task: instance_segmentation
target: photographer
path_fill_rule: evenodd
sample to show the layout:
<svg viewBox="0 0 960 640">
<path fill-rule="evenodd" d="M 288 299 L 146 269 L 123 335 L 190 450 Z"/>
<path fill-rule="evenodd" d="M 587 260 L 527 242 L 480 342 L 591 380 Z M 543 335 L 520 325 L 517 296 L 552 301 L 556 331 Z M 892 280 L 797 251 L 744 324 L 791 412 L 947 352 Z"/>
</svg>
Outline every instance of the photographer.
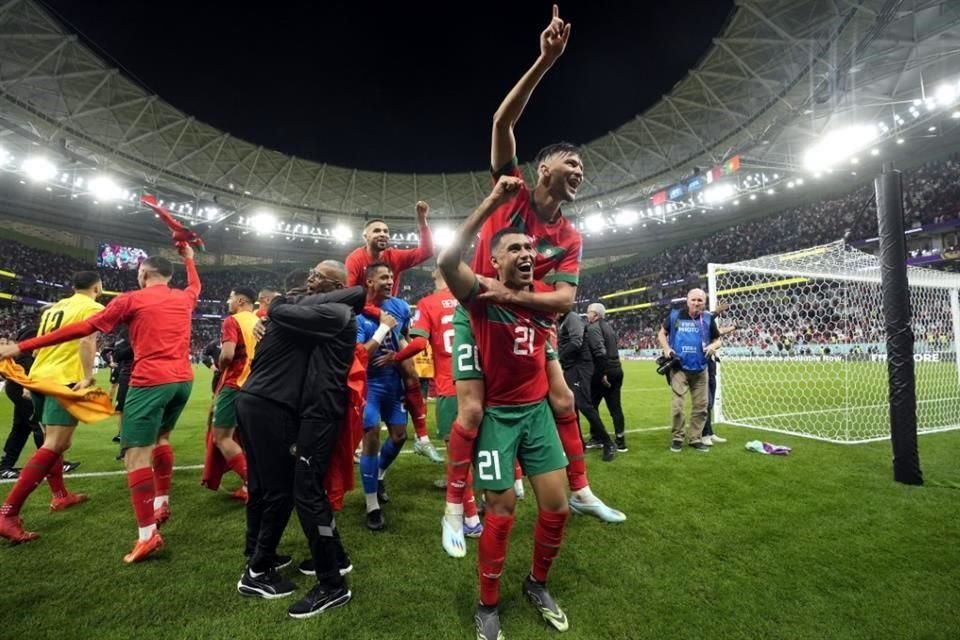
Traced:
<svg viewBox="0 0 960 640">
<path fill-rule="evenodd" d="M 687 295 L 686 309 L 673 309 L 664 321 L 658 335 L 658 340 L 666 358 L 673 359 L 667 373 L 673 394 L 672 407 L 672 434 L 671 451 L 677 453 L 682 451 L 685 424 L 684 409 L 684 397 L 689 390 L 692 398 L 692 409 L 689 423 L 686 427 L 686 439 L 689 446 L 700 452 L 709 452 L 709 447 L 702 442 L 702 433 L 707 415 L 709 375 L 707 369 L 707 361 L 714 357 L 720 345 L 720 332 L 712 315 L 704 310 L 706 294 L 702 289 L 691 289 Z"/>
</svg>

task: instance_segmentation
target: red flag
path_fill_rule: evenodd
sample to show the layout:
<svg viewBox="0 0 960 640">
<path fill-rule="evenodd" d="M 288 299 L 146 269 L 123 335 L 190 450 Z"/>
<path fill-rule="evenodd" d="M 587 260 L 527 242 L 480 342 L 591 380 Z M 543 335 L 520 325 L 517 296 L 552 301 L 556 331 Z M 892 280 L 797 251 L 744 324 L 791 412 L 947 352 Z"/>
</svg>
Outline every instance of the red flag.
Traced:
<svg viewBox="0 0 960 640">
<path fill-rule="evenodd" d="M 190 230 L 180 222 L 173 217 L 169 212 L 158 204 L 156 198 L 152 195 L 147 194 L 141 197 L 141 202 L 154 211 L 172 232 L 175 246 L 180 247 L 189 244 L 200 250 L 204 250 L 204 243 L 201 237 L 197 233 Z"/>
</svg>

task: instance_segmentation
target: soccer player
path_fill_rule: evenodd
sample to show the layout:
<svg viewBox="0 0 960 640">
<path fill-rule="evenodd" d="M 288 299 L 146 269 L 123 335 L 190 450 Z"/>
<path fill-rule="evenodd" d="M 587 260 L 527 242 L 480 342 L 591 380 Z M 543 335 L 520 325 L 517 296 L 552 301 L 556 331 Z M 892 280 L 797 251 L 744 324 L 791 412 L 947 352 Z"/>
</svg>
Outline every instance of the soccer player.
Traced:
<svg viewBox="0 0 960 640">
<path fill-rule="evenodd" d="M 113 299 L 104 310 L 88 318 L 62 327 L 57 330 L 11 347 L 0 348 L 0 357 L 14 357 L 21 352 L 51 346 L 100 332 L 108 333 L 121 323 L 128 324 L 135 360 L 121 430 L 121 446 L 126 449 L 125 462 L 133 507 L 138 527 L 138 539 L 132 551 L 123 557 L 125 563 L 139 562 L 163 547 L 163 540 L 156 526 L 169 518 L 169 492 L 172 476 L 173 454 L 168 437 L 189 398 L 193 379 L 190 357 L 191 320 L 201 287 L 194 262 L 192 246 L 184 245 L 178 250 L 184 259 L 188 282 L 187 288 L 183 290 L 168 287 L 174 267 L 165 257 L 153 256 L 143 261 L 138 270 L 139 290 L 122 293 Z"/>
<path fill-rule="evenodd" d="M 482 215 L 470 217 L 458 231 L 451 246 L 440 254 L 439 265 L 450 288 L 469 315 L 484 368 L 484 413 L 474 455 L 478 487 L 485 491 L 486 505 L 485 527 L 478 548 L 480 599 L 475 616 L 478 640 L 500 638 L 499 587 L 516 501 L 512 469 L 518 459 L 528 476 L 537 499 L 538 515 L 534 533 L 534 549 L 532 567 L 523 585 L 524 592 L 535 605 L 545 621 L 560 632 L 569 629 L 568 619 L 546 588 L 548 572 L 559 551 L 569 513 L 564 470 L 568 464 L 548 402 L 547 359 L 550 333 L 555 321 L 554 314 L 515 304 L 486 302 L 479 297 L 485 285 L 462 260 L 463 251 L 479 229 L 483 217 L 510 200 L 523 183 L 519 178 L 503 175 L 478 210 Z M 502 286 L 518 292 L 550 287 L 534 280 L 536 252 L 530 238 L 521 227 L 505 227 L 489 238 L 489 260 Z"/>
<path fill-rule="evenodd" d="M 248 287 L 238 287 L 232 290 L 227 301 L 230 315 L 223 320 L 221 332 L 221 346 L 218 364 L 218 369 L 223 372 L 214 403 L 212 424 L 214 441 L 223 456 L 228 469 L 233 471 L 242 479 L 244 486 L 233 493 L 234 497 L 246 501 L 247 465 L 246 456 L 234 436 L 236 425 L 235 401 L 237 393 L 249 375 L 256 342 L 253 331 L 258 319 L 253 310 L 253 302 L 256 294 Z"/>
<path fill-rule="evenodd" d="M 70 447 L 77 421 L 57 400 L 32 391 L 31 396 L 35 415 L 44 429 L 44 443 L 28 461 L 0 509 L 0 536 L 16 543 L 28 542 L 39 537 L 38 533 L 24 531 L 19 513 L 26 499 L 46 477 L 53 496 L 50 506 L 51 511 L 60 511 L 87 500 L 87 495 L 68 493 L 63 480 L 63 455 Z M 59 344 L 50 343 L 43 348 L 35 346 L 19 349 L 16 344 L 0 347 L 0 357 L 15 357 L 21 353 L 38 350 L 30 374 L 34 380 L 47 380 L 79 390 L 94 385 L 93 367 L 96 350 L 96 335 L 93 331 L 85 337 L 75 335 L 73 340 Z M 96 300 L 102 291 L 100 275 L 94 271 L 82 271 L 75 274 L 72 280 L 74 294 L 47 308 L 41 315 L 37 336 L 48 336 L 62 326 L 88 320 L 104 308 Z M 21 346 L 34 341 L 27 340 Z"/>
<path fill-rule="evenodd" d="M 367 222 L 363 235 L 366 246 L 357 248 L 346 258 L 347 286 L 366 286 L 366 268 L 377 261 L 386 264 L 394 274 L 393 296 L 398 296 L 400 276 L 403 271 L 423 263 L 434 255 L 431 232 L 426 220 L 430 206 L 421 201 L 416 203 L 416 212 L 419 231 L 419 246 L 415 249 L 395 249 L 390 247 L 389 227 L 383 220 L 375 219 Z M 429 440 L 426 423 L 426 408 L 418 377 L 412 361 L 403 363 L 401 370 L 404 384 L 406 404 L 410 411 L 417 439 L 414 445 L 414 452 L 436 463 L 442 463 L 443 459 Z M 369 305 L 364 313 L 374 320 L 378 317 L 376 308 Z"/>
<path fill-rule="evenodd" d="M 266 317 L 271 303 L 274 298 L 280 295 L 278 292 L 271 288 L 265 287 L 260 290 L 257 299 L 257 306 L 255 312 L 258 318 L 262 318 Z"/>
<path fill-rule="evenodd" d="M 562 21 L 554 4 L 552 21 L 540 35 L 541 55 L 508 94 L 494 116 L 491 151 L 491 164 L 494 181 L 503 176 L 517 178 L 519 185 L 496 210 L 474 212 L 482 222 L 471 268 L 479 276 L 487 291 L 480 296 L 488 302 L 518 304 L 535 311 L 566 314 L 574 305 L 583 242 L 575 228 L 561 213 L 561 204 L 573 201 L 584 178 L 583 165 L 577 148 L 569 143 L 557 143 L 542 149 L 536 157 L 537 183 L 532 191 L 523 183 L 517 161 L 514 127 L 537 84 L 563 52 L 570 34 L 570 25 Z M 475 356 L 476 350 L 467 313 L 461 309 L 455 315 L 454 371 L 458 400 L 458 416 L 449 440 L 446 518 L 451 532 L 462 528 L 455 510 L 462 502 L 466 471 L 483 414 L 484 380 Z M 596 516 L 605 522 L 621 522 L 626 519 L 624 514 L 607 506 L 591 492 L 587 478 L 581 435 L 572 393 L 566 383 L 559 362 L 549 359 L 546 364 L 550 390 L 549 400 L 569 463 L 567 471 L 572 512 Z M 513 290 L 498 282 L 489 258 L 493 236 L 497 230 L 516 225 L 534 239 L 537 252 L 534 264 L 534 278 L 540 281 L 552 271 L 553 291 Z"/>
<path fill-rule="evenodd" d="M 400 350 L 402 334 L 408 331 L 411 313 L 406 301 L 391 295 L 394 281 L 392 269 L 384 263 L 375 263 L 367 267 L 367 303 L 380 308 L 380 325 L 364 316 L 357 317 L 357 342 L 363 345 L 369 355 L 367 401 L 364 411 L 362 449 L 360 469 L 367 510 L 366 525 L 372 531 L 382 530 L 385 525 L 381 504 L 389 501 L 383 479 L 387 469 L 396 458 L 406 440 L 407 411 L 404 405 L 404 389 L 399 370 L 386 355 L 386 349 L 395 353 Z M 381 420 L 387 424 L 390 436 L 380 447 L 379 434 Z"/>
</svg>

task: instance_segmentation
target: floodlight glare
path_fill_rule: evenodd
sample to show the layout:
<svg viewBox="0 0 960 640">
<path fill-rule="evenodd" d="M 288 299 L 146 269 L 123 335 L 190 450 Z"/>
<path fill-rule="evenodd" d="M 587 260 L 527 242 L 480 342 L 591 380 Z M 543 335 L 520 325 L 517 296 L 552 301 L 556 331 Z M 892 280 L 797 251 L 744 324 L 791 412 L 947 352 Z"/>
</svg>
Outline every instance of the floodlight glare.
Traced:
<svg viewBox="0 0 960 640">
<path fill-rule="evenodd" d="M 934 95 L 938 103 L 945 105 L 950 105 L 956 100 L 957 96 L 956 88 L 952 85 L 944 83 L 938 87 Z"/>
<path fill-rule="evenodd" d="M 57 173 L 57 168 L 51 161 L 43 157 L 33 156 L 25 160 L 21 166 L 28 179 L 34 182 L 45 182 L 53 178 Z"/>
<path fill-rule="evenodd" d="M 253 228 L 258 233 L 263 233 L 271 231 L 277 223 L 276 217 L 271 213 L 263 211 L 254 215 L 248 220 L 249 226 Z"/>
<path fill-rule="evenodd" d="M 442 249 L 450 246 L 454 238 L 454 230 L 447 226 L 440 226 L 433 230 L 432 236 L 433 238 L 433 244 L 437 247 Z"/>
<path fill-rule="evenodd" d="M 721 183 L 707 189 L 704 193 L 704 200 L 708 203 L 712 204 L 724 202 L 734 196 L 736 192 L 736 189 L 734 185 L 729 183 Z"/>
<path fill-rule="evenodd" d="M 597 213 L 589 216 L 585 219 L 585 224 L 588 231 L 593 232 L 600 232 L 604 227 L 604 220 L 602 214 Z"/>
<path fill-rule="evenodd" d="M 109 176 L 103 175 L 98 175 L 90 180 L 88 186 L 92 196 L 98 201 L 109 202 L 122 198 L 122 190 Z"/>
<path fill-rule="evenodd" d="M 878 131 L 874 125 L 857 125 L 835 130 L 827 134 L 804 154 L 804 165 L 808 170 L 813 171 L 830 168 L 866 147 L 878 137 Z"/>
<path fill-rule="evenodd" d="M 337 242 L 344 243 L 350 240 L 353 236 L 352 230 L 347 226 L 343 224 L 337 224 L 332 231 L 332 236 Z"/>
<path fill-rule="evenodd" d="M 639 219 L 639 215 L 637 211 L 630 209 L 622 209 L 615 216 L 615 222 L 620 226 L 629 226 L 635 224 Z"/>
</svg>

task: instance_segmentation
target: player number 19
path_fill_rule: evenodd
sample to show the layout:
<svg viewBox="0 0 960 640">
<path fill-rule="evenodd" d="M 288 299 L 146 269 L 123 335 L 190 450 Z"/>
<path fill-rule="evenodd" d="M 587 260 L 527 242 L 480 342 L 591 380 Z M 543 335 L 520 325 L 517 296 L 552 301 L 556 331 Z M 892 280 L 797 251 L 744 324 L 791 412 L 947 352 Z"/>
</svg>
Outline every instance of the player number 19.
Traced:
<svg viewBox="0 0 960 640">
<path fill-rule="evenodd" d="M 501 470 L 499 456 L 499 451 L 484 451 L 482 450 L 477 453 L 478 461 L 477 467 L 480 480 L 501 480 Z M 492 475 L 490 472 L 492 466 Z"/>
<path fill-rule="evenodd" d="M 515 328 L 514 354 L 519 355 L 532 355 L 534 351 L 534 331 L 533 327 L 519 326 Z"/>
</svg>

